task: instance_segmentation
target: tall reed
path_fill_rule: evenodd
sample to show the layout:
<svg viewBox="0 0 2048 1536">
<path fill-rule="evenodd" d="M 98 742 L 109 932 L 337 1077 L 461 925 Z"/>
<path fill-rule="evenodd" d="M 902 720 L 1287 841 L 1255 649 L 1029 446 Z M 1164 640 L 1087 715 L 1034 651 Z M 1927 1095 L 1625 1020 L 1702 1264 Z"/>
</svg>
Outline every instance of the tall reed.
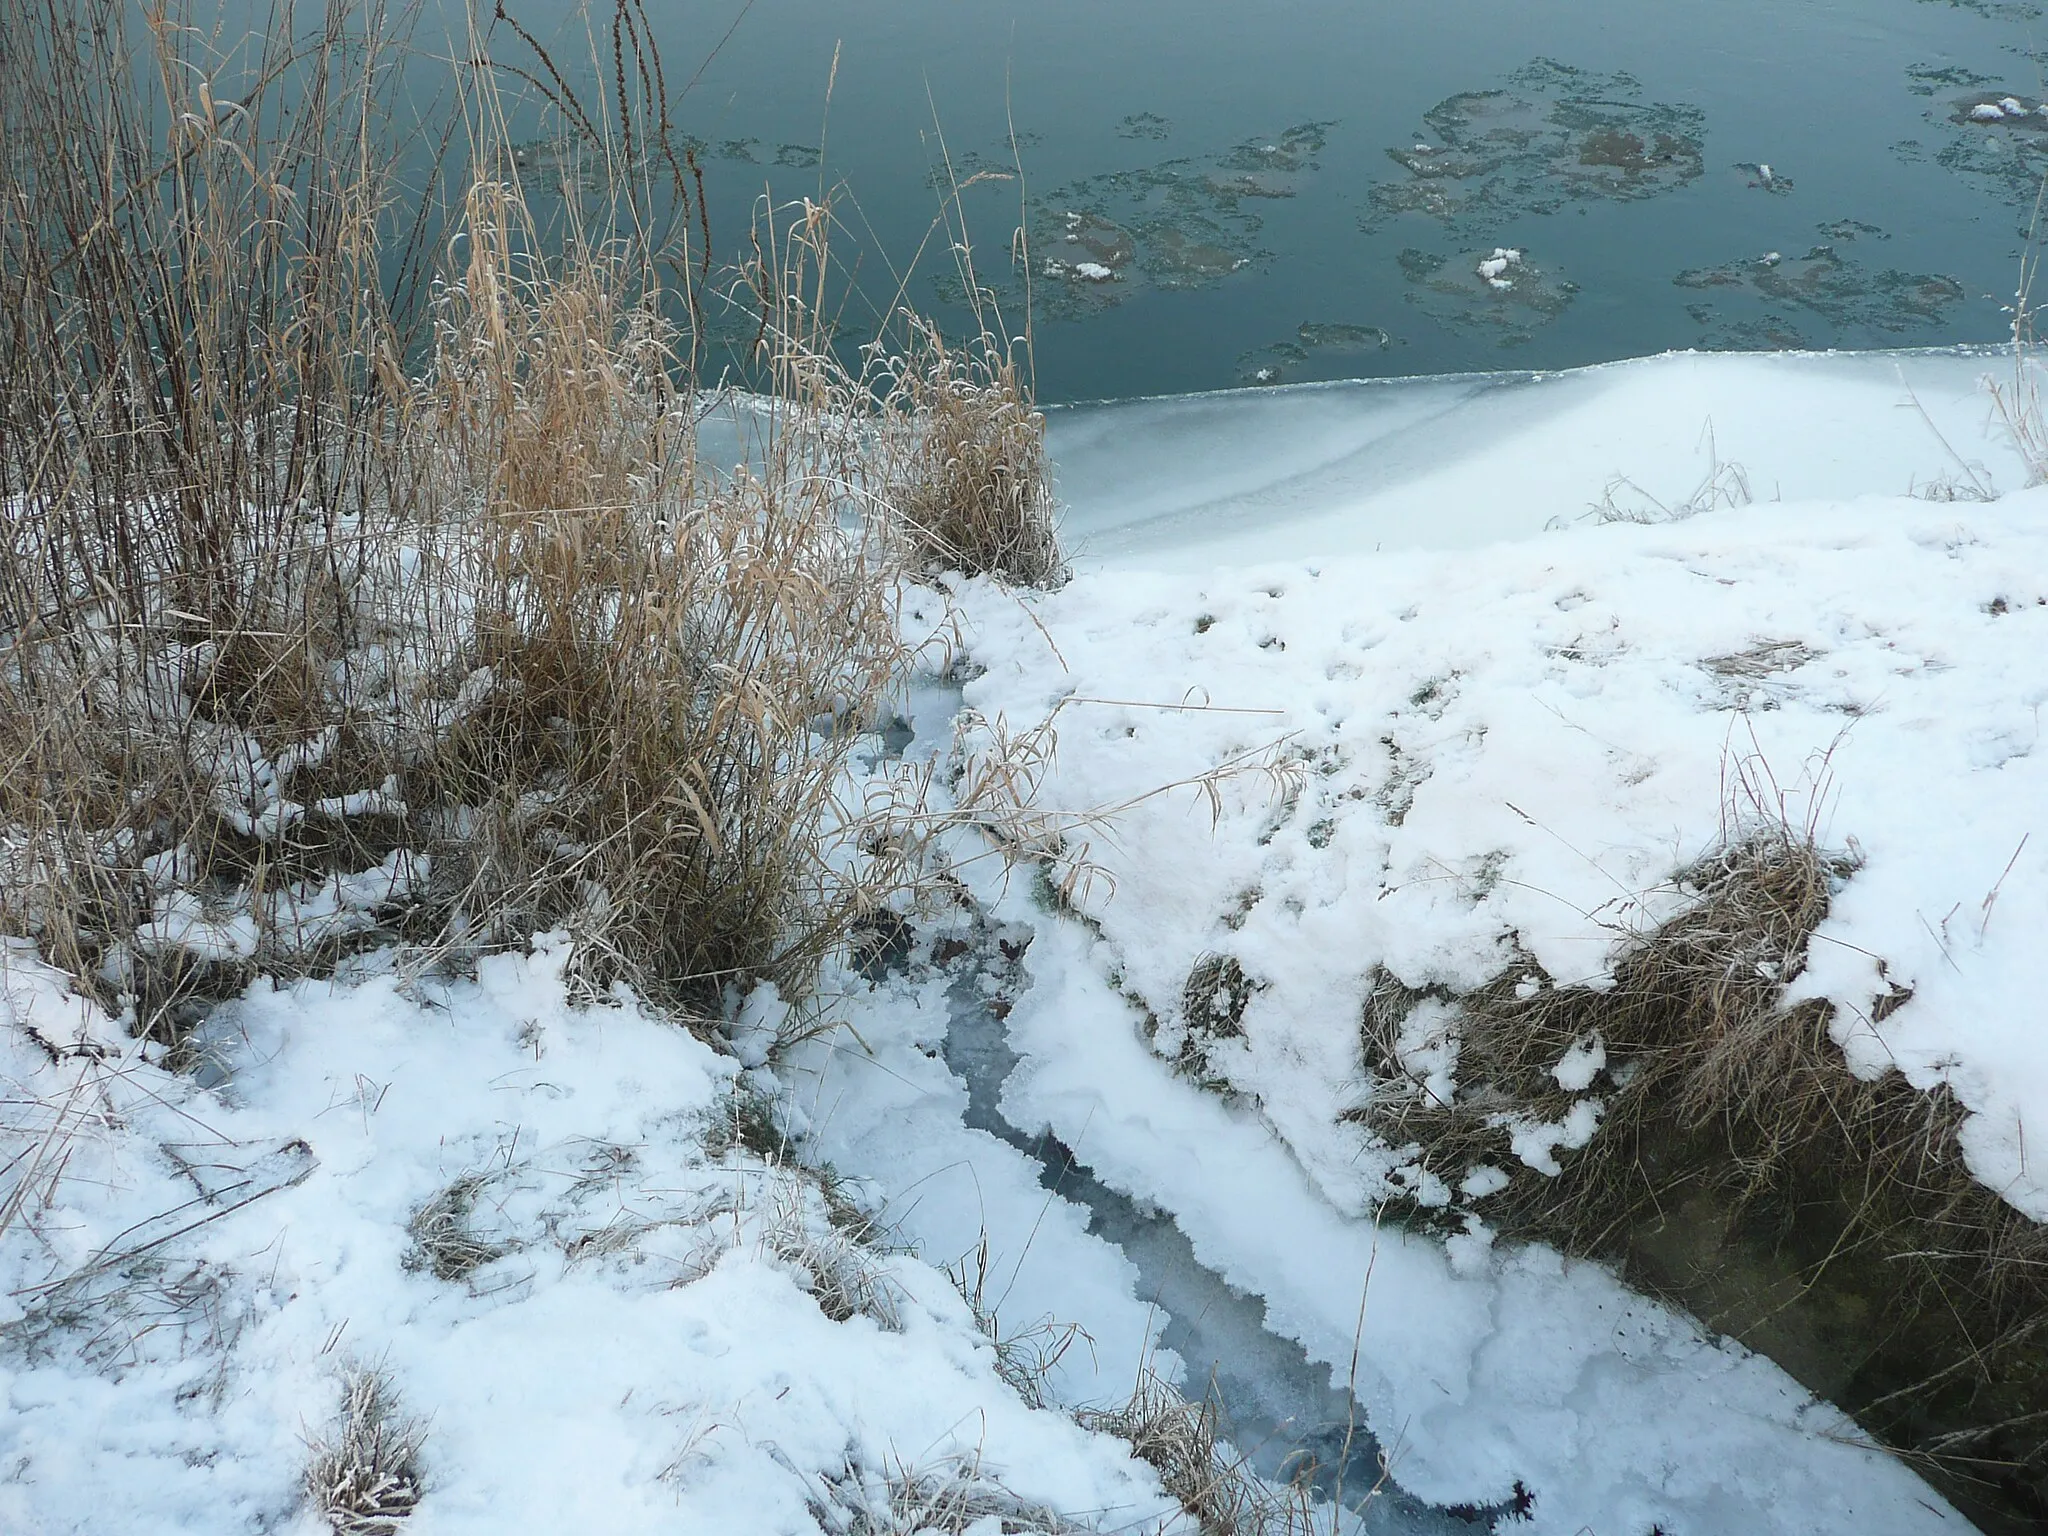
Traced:
<svg viewBox="0 0 2048 1536">
<path fill-rule="evenodd" d="M 867 383 L 836 367 L 815 309 L 766 324 L 775 426 L 744 468 L 701 461 L 691 325 L 699 296 L 671 294 L 662 275 L 703 270 L 686 245 L 661 245 L 630 138 L 668 110 L 621 87 L 615 110 L 562 102 L 611 176 L 592 215 L 574 202 L 546 229 L 533 213 L 479 37 L 454 80 L 468 139 L 449 200 L 395 182 L 394 164 L 447 165 L 438 152 L 407 160 L 399 129 L 411 11 L 282 0 L 247 56 L 225 56 L 180 0 L 0 0 L 0 128 L 8 145 L 0 220 L 0 290 L 10 334 L 0 364 L 0 491 L 9 513 L 0 577 L 0 921 L 173 1042 L 195 1008 L 259 970 L 300 970 L 394 938 L 454 957 L 565 925 L 593 985 L 618 977 L 708 1010 L 728 985 L 773 979 L 791 994 L 905 871 L 842 798 L 849 752 L 905 660 L 893 612 L 898 544 L 855 487 L 882 478 L 856 459 L 887 437 L 844 430 L 877 410 Z"/>
</svg>

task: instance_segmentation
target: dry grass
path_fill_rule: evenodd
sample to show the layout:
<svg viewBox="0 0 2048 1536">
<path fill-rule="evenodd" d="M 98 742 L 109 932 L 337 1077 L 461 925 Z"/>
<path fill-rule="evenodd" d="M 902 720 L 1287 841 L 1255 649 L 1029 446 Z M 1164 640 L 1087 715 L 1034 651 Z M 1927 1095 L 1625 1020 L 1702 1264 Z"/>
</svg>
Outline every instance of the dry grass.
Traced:
<svg viewBox="0 0 2048 1536">
<path fill-rule="evenodd" d="M 849 750 L 903 663 L 885 554 L 841 526 L 841 485 L 814 472 L 803 422 L 785 425 L 760 473 L 706 474 L 693 461 L 687 427 L 662 414 L 664 339 L 648 313 L 627 308 L 619 269 L 584 266 L 567 285 L 540 279 L 524 304 L 504 256 L 470 279 L 450 308 L 436 389 L 465 484 L 492 488 L 478 557 L 484 590 L 467 611 L 475 640 L 462 662 L 490 680 L 488 692 L 445 736 L 435 770 L 454 804 L 480 813 L 451 828 L 464 858 L 458 912 L 499 926 L 499 941 L 567 917 L 581 942 L 642 985 L 714 1002 L 725 984 L 771 978 L 800 998 L 818 961 L 874 903 L 847 874 L 837 796 Z"/>
<path fill-rule="evenodd" d="M 425 1439 L 425 1426 L 403 1415 L 388 1375 L 379 1370 L 356 1366 L 343 1375 L 341 1413 L 328 1435 L 314 1444 L 305 1476 L 306 1493 L 337 1536 L 393 1536 L 418 1505 L 423 1487 L 420 1455 Z"/>
<path fill-rule="evenodd" d="M 1258 1477 L 1244 1457 L 1224 1443 L 1222 1413 L 1212 1397 L 1192 1400 L 1147 1368 L 1142 1370 L 1131 1399 L 1117 1409 L 1085 1411 L 1078 1416 L 1084 1427 L 1115 1435 L 1131 1443 L 1134 1454 L 1158 1470 L 1165 1490 L 1195 1519 L 1202 1536 L 1309 1536 L 1325 1527 L 1318 1520 L 1310 1491 L 1303 1487 L 1279 1488 Z"/>
<path fill-rule="evenodd" d="M 1919 1456 L 1964 1499 L 1991 1494 L 2008 1509 L 2048 1512 L 2048 1425 L 2038 1398 L 2048 1347 L 2048 1234 L 1971 1176 L 1958 1147 L 1963 1110 L 1946 1092 L 1921 1093 L 1895 1072 L 1871 1081 L 1854 1077 L 1830 1035 L 1831 1009 L 1821 1002 L 1782 1003 L 1836 887 L 1854 868 L 1797 830 L 1771 824 L 1730 839 L 1681 877 L 1688 905 L 1657 928 L 1622 943 L 1609 987 L 1560 985 L 1526 962 L 1466 997 L 1412 993 L 1383 977 L 1365 1011 L 1364 1046 L 1379 1082 L 1359 1118 L 1391 1146 L 1409 1146 L 1427 1176 L 1412 1186 L 1426 1220 L 1473 1211 L 1505 1232 L 1620 1261 L 1639 1281 L 1722 1306 L 1721 1324 L 1760 1340 L 1820 1338 L 1830 1395 L 1893 1445 Z M 1446 1008 L 1459 1045 L 1454 1093 L 1426 1082 L 1417 1027 Z M 1569 1125 L 1574 1112 L 1597 1115 L 1598 1129 L 1581 1151 L 1568 1140 L 1548 1148 L 1556 1173 L 1526 1167 L 1521 1150 L 1543 1156 L 1541 1127 Z M 1744 1268 L 1782 1281 L 1725 1289 Z M 1507 1175 L 1466 1185 L 1475 1168 Z M 1879 1017 L 1899 996 L 1874 1002 Z"/>
<path fill-rule="evenodd" d="M 1740 464 L 1721 461 L 1710 443 L 1709 467 L 1701 480 L 1684 499 L 1665 502 L 1625 476 L 1615 476 L 1604 488 L 1600 501 L 1592 505 L 1587 515 L 1596 523 L 1657 524 L 1682 521 L 1717 510 L 1738 510 L 1751 504 L 1754 498 L 1746 471 Z"/>
<path fill-rule="evenodd" d="M 2031 302 L 2043 252 L 2040 243 L 2042 213 L 2048 202 L 2048 181 L 2044 181 L 2030 220 L 2011 325 L 2013 348 L 2011 380 L 1990 385 L 1994 406 L 2026 468 L 2030 486 L 2048 483 L 2048 410 L 2044 410 L 2039 359 L 2038 308 Z M 1973 490 L 1981 485 L 1973 471 L 1970 476 Z"/>
<path fill-rule="evenodd" d="M 1019 360 L 993 297 L 975 278 L 963 230 L 948 223 L 975 332 L 972 341 L 949 341 L 934 321 L 902 305 L 881 317 L 880 334 L 849 364 L 825 341 L 834 311 L 831 248 L 838 217 L 831 199 L 805 199 L 785 210 L 760 207 L 752 241 L 759 255 L 742 271 L 737 307 L 760 318 L 754 351 L 766 393 L 778 401 L 807 402 L 818 408 L 805 426 L 822 476 L 841 486 L 887 525 L 896 555 L 912 573 L 990 575 L 1017 585 L 1054 587 L 1065 579 L 1043 417 L 1034 404 L 1028 366 Z"/>
<path fill-rule="evenodd" d="M 1047 1384 L 1063 1358 L 1078 1341 L 1094 1345 L 1091 1337 L 1077 1324 L 1044 1317 L 1020 1329 L 1005 1330 L 996 1308 L 987 1295 L 990 1255 L 985 1231 L 975 1250 L 944 1271 L 967 1306 L 976 1328 L 992 1344 L 997 1377 L 1030 1407 L 1041 1410 L 1055 1405 Z"/>
<path fill-rule="evenodd" d="M 1059 546 L 1043 415 L 1034 408 L 1017 361 L 986 333 L 973 346 L 950 347 L 931 325 L 910 316 L 905 355 L 891 360 L 891 407 L 902 415 L 908 447 L 888 496 L 909 541 L 909 564 L 918 571 L 991 575 L 1018 585 L 1049 587 L 1063 582 L 1067 570 Z"/>
<path fill-rule="evenodd" d="M 1364 1028 L 1367 1057 L 1384 1081 L 1368 1114 L 1389 1141 L 1419 1141 L 1425 1167 L 1454 1186 L 1475 1164 L 1520 1165 L 1509 1140 L 1524 1122 L 1560 1122 L 1583 1100 L 1602 1102 L 1601 1137 L 1627 1137 L 1631 1121 L 1667 1117 L 1690 1134 L 1720 1125 L 1753 1127 L 1762 1144 L 1740 1160 L 1745 1184 L 1767 1185 L 1775 1170 L 1815 1129 L 1809 1106 L 1787 1102 L 1785 1088 L 1816 1065 L 1812 1035 L 1776 1006 L 1782 988 L 1802 968 L 1806 939 L 1827 911 L 1831 881 L 1848 872 L 1808 842 L 1767 830 L 1722 847 L 1680 879 L 1693 901 L 1681 915 L 1627 948 L 1615 965 L 1612 987 L 1559 987 L 1526 959 L 1483 990 L 1455 999 L 1459 1051 L 1456 1095 L 1448 1100 L 1403 1068 L 1417 1043 L 1404 1035 L 1422 996 L 1382 978 L 1369 999 Z M 1560 1202 L 1558 1218 L 1570 1217 L 1575 1246 L 1599 1246 L 1617 1217 L 1610 1207 Z M 1609 1082 L 1566 1087 L 1556 1072 L 1570 1052 L 1604 1052 Z M 1612 1071 L 1623 1062 L 1634 1063 L 1625 1086 L 1616 1089 Z"/>
<path fill-rule="evenodd" d="M 811 1501 L 811 1513 L 823 1530 L 842 1536 L 967 1536 L 999 1531 L 1004 1536 L 1079 1536 L 1100 1527 L 1083 1524 L 1014 1494 L 973 1457 L 952 1457 L 932 1465 L 878 1470 L 850 1462 L 839 1476 L 820 1478 L 821 1493 Z"/>
<path fill-rule="evenodd" d="M 848 516 L 863 471 L 833 458 L 888 435 L 839 430 L 879 409 L 864 383 L 835 370 L 817 312 L 763 299 L 775 419 L 753 470 L 715 473 L 697 461 L 690 348 L 658 275 L 678 265 L 629 219 L 542 232 L 516 184 L 480 176 L 456 205 L 394 229 L 385 38 L 337 0 L 307 19 L 284 5 L 258 59 L 230 66 L 174 17 L 139 26 L 126 0 L 89 0 L 96 31 L 56 0 L 0 0 L 19 45 L 0 56 L 10 195 L 0 199 L 0 276 L 11 335 L 0 361 L 0 492 L 12 514 L 0 561 L 0 921 L 172 1043 L 205 1005 L 261 972 L 318 969 L 352 948 L 403 940 L 451 960 L 566 927 L 593 988 L 624 977 L 657 997 L 709 1013 L 728 987 L 770 978 L 801 999 L 818 964 L 906 873 L 839 797 L 848 754 L 905 660 L 894 623 L 895 543 L 876 516 Z M 485 76 L 466 77 L 476 165 L 504 167 L 503 118 Z M 455 259 L 420 281 L 434 216 Z M 126 91 L 131 56 L 154 71 L 147 92 Z"/>
<path fill-rule="evenodd" d="M 406 1268 L 431 1273 L 435 1278 L 450 1282 L 463 1281 L 480 1268 L 503 1256 L 508 1250 L 504 1245 L 487 1240 L 474 1229 L 471 1220 L 477 1196 L 490 1186 L 490 1176 L 472 1174 L 457 1179 L 420 1206 L 407 1226 L 412 1245 L 404 1261 Z"/>
<path fill-rule="evenodd" d="M 834 1201 L 816 1173 L 793 1165 L 769 1170 L 754 1202 L 761 1249 L 784 1265 L 811 1295 L 829 1321 L 844 1322 L 860 1315 L 893 1332 L 902 1328 L 900 1290 L 887 1271 L 881 1235 L 867 1219 Z"/>
<path fill-rule="evenodd" d="M 1179 1021 L 1183 1034 L 1175 1060 L 1178 1070 L 1209 1087 L 1222 1087 L 1227 1080 L 1214 1070 L 1212 1054 L 1220 1043 L 1243 1038 L 1243 1017 L 1261 983 L 1248 975 L 1236 958 L 1211 954 L 1199 958 L 1183 984 Z"/>
</svg>

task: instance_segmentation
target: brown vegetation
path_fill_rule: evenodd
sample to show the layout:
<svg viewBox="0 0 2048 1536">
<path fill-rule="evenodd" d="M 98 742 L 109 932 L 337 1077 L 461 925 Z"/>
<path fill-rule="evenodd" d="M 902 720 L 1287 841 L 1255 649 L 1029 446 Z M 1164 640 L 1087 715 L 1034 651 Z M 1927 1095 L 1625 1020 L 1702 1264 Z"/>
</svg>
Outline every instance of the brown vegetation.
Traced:
<svg viewBox="0 0 2048 1536">
<path fill-rule="evenodd" d="M 88 27 L 60 0 L 7 0 L 9 40 L 0 56 L 10 195 L 0 202 L 0 436 L 7 537 L 0 549 L 0 920 L 168 1042 L 182 1039 L 192 1011 L 262 971 L 298 971 L 395 938 L 452 959 L 565 926 L 588 982 L 626 977 L 657 996 L 709 1008 L 728 985 L 769 978 L 800 997 L 816 965 L 906 877 L 900 859 L 838 800 L 848 754 L 905 662 L 893 605 L 902 553 L 1033 580 L 1054 566 L 1040 420 L 1010 368 L 981 376 L 918 321 L 906 373 L 880 385 L 839 365 L 822 317 L 828 208 L 763 213 L 770 261 L 739 279 L 739 297 L 758 307 L 768 415 L 757 458 L 738 470 L 700 463 L 690 323 L 703 267 L 684 234 L 661 246 L 614 142 L 591 146 L 615 180 L 544 231 L 518 184 L 488 72 L 461 75 L 477 175 L 447 207 L 395 185 L 394 40 L 339 1 L 280 10 L 257 58 L 228 60 L 180 16 L 92 0 Z M 617 121 L 666 120 L 667 104 L 622 100 Z"/>
<path fill-rule="evenodd" d="M 1303 1486 L 1280 1488 L 1259 1477 L 1245 1458 L 1227 1444 L 1221 1410 L 1212 1395 L 1192 1400 L 1148 1369 L 1142 1369 L 1131 1399 L 1116 1408 L 1081 1413 L 1082 1424 L 1130 1441 L 1135 1455 L 1158 1470 L 1164 1487 L 1196 1520 L 1201 1536 L 1303 1536 L 1322 1528 L 1312 1492 Z"/>
<path fill-rule="evenodd" d="M 329 1436 L 315 1442 L 305 1478 L 306 1494 L 337 1536 L 394 1536 L 418 1504 L 422 1490 L 421 1451 L 425 1438 L 424 1426 L 402 1414 L 389 1379 L 381 1370 L 355 1367 L 343 1372 L 341 1413 Z"/>
<path fill-rule="evenodd" d="M 1570 1252 L 1618 1260 L 1633 1279 L 1688 1303 L 1711 1323 L 1763 1348 L 1927 1470 L 1981 1519 L 1992 1508 L 2048 1513 L 2048 1415 L 2039 1396 L 2048 1362 L 2048 1234 L 1972 1176 L 1956 1142 L 1964 1114 L 1948 1092 L 1922 1093 L 1895 1071 L 1873 1080 L 1852 1075 L 1832 1036 L 1826 1003 L 1782 1003 L 1837 884 L 1853 870 L 1798 831 L 1772 825 L 1729 840 L 1680 877 L 1688 904 L 1673 918 L 1620 946 L 1609 986 L 1559 985 L 1526 960 L 1477 993 L 1434 998 L 1449 1009 L 1458 1042 L 1457 1091 L 1446 1101 L 1401 1067 L 1404 1027 L 1427 998 L 1382 976 L 1366 1007 L 1363 1045 L 1380 1081 L 1359 1118 L 1456 1193 L 1475 1168 L 1507 1173 L 1454 1194 L 1452 1207 L 1419 1211 L 1430 1221 L 1470 1210 L 1506 1234 L 1551 1240 Z M 1514 1136 L 1597 1104 L 1598 1130 L 1584 1150 L 1557 1149 L 1553 1175 L 1523 1165 Z M 1576 1053 L 1581 1071 L 1558 1070 Z"/>
<path fill-rule="evenodd" d="M 913 569 L 992 575 L 1019 585 L 1056 586 L 1067 574 L 1058 542 L 1042 414 L 1035 409 L 1016 359 L 986 335 L 976 347 L 950 348 L 933 327 L 911 319 L 911 344 L 895 379 L 893 402 L 905 418 L 909 447 L 889 496 L 907 535 Z"/>
</svg>

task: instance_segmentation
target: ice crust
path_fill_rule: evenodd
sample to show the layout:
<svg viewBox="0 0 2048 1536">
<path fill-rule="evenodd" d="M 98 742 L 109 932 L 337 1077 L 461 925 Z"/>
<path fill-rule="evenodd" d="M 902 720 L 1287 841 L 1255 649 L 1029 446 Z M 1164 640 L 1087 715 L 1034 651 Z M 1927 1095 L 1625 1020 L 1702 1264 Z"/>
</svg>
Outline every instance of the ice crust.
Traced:
<svg viewBox="0 0 2048 1536">
<path fill-rule="evenodd" d="M 1677 354 L 1562 373 L 1363 381 L 1056 408 L 1047 414 L 1069 539 L 1085 563 L 1184 573 L 1313 554 L 1477 547 L 1582 519 L 1612 481 L 1624 477 L 1668 505 L 1688 499 L 1717 462 L 1744 466 L 1756 501 L 1804 502 L 1905 495 L 1913 486 L 1967 478 L 1962 460 L 1999 491 L 2024 487 L 2028 473 L 1997 422 L 1984 378 L 2011 379 L 2011 355 L 1981 350 L 1850 354 Z"/>
</svg>

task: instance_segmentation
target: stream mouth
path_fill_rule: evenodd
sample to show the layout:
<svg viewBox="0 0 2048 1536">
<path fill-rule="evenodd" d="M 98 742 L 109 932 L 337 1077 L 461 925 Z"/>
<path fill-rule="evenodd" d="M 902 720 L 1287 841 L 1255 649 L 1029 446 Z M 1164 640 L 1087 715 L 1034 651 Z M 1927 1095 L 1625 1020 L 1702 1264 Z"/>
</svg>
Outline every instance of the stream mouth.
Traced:
<svg viewBox="0 0 2048 1536">
<path fill-rule="evenodd" d="M 1421 1502 L 1396 1486 L 1383 1468 L 1381 1443 L 1371 1434 L 1350 1391 L 1332 1386 L 1328 1369 L 1309 1360 L 1301 1347 L 1267 1329 L 1264 1301 L 1235 1288 L 1196 1258 L 1192 1245 L 1171 1216 L 1106 1186 L 1053 1134 L 1027 1135 L 1004 1118 L 999 1107 L 1002 1090 L 1019 1059 L 1009 1043 L 1007 1029 L 969 972 L 953 982 L 943 1060 L 969 1089 L 965 1124 L 995 1136 L 1036 1162 L 1043 1187 L 1088 1211 L 1088 1232 L 1117 1247 L 1140 1271 L 1139 1294 L 1166 1315 L 1159 1342 L 1187 1364 L 1189 1388 L 1205 1381 L 1228 1439 L 1261 1476 L 1277 1484 L 1307 1486 L 1323 1503 L 1339 1502 L 1347 1514 L 1340 1529 L 1375 1536 L 1464 1536 L 1491 1531 L 1516 1505 L 1445 1508 Z"/>
</svg>

